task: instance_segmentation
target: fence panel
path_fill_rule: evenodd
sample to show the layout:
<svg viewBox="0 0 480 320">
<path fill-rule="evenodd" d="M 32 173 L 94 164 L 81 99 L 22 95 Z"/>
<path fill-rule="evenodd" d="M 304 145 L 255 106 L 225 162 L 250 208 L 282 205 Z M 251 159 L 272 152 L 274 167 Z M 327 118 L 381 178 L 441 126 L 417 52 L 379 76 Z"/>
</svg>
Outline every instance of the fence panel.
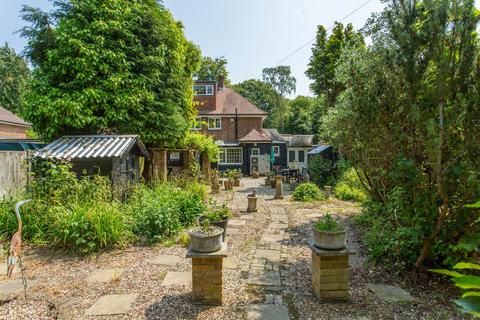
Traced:
<svg viewBox="0 0 480 320">
<path fill-rule="evenodd" d="M 5 151 L 0 151 L 0 199 L 7 197 L 12 197 L 23 190 L 27 184 L 28 180 L 28 168 L 25 163 L 25 159 L 27 156 L 27 152 L 23 151 L 17 151 L 13 152 Z"/>
</svg>

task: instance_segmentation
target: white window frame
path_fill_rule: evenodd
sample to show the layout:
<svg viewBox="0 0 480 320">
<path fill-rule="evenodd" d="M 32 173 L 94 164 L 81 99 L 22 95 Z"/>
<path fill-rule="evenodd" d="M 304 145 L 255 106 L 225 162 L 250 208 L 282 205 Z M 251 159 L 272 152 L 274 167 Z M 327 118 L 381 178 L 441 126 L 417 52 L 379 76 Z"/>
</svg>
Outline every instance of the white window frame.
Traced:
<svg viewBox="0 0 480 320">
<path fill-rule="evenodd" d="M 280 146 L 273 146 L 274 154 L 275 157 L 279 157 L 280 155 Z"/>
<path fill-rule="evenodd" d="M 213 85 L 201 84 L 199 85 L 193 85 L 193 89 L 195 93 L 195 95 L 200 96 L 210 96 L 214 95 L 214 87 Z M 196 91 L 198 87 L 205 87 L 205 93 L 199 93 Z"/>
<path fill-rule="evenodd" d="M 180 152 L 170 152 L 169 155 L 169 159 L 172 160 L 180 160 Z"/>
<path fill-rule="evenodd" d="M 197 117 L 195 120 L 195 122 L 192 127 L 191 130 L 199 131 L 202 130 L 202 119 L 201 117 Z"/>
<path fill-rule="evenodd" d="M 239 147 L 232 147 L 230 148 L 220 148 L 219 153 L 219 164 L 224 165 L 242 165 L 243 163 L 243 148 Z M 233 152 L 234 150 L 239 152 L 234 156 L 238 158 L 240 158 L 240 162 L 234 161 L 231 160 L 233 159 L 229 159 L 234 157 L 231 153 L 230 155 L 228 151 Z"/>
<path fill-rule="evenodd" d="M 208 126 L 208 130 L 221 130 L 222 128 L 222 121 L 221 117 L 209 117 L 207 121 Z M 211 120 L 214 121 L 215 126 L 213 127 L 211 127 Z M 219 124 L 219 126 L 216 125 Z"/>
<path fill-rule="evenodd" d="M 260 149 L 257 147 L 253 147 L 251 150 L 251 155 L 254 156 L 259 156 L 260 154 Z"/>
</svg>

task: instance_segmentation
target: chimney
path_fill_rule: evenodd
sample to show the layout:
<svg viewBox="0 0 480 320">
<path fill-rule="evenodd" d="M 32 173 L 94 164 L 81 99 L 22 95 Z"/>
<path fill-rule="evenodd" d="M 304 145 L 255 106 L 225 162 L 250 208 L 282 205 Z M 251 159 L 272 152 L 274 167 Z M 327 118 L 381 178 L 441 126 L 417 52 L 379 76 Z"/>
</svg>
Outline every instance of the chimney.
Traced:
<svg viewBox="0 0 480 320">
<path fill-rule="evenodd" d="M 218 82 L 217 87 L 218 85 L 218 91 L 220 91 L 224 89 L 224 85 L 225 77 L 222 75 L 221 74 L 218 78 Z"/>
</svg>

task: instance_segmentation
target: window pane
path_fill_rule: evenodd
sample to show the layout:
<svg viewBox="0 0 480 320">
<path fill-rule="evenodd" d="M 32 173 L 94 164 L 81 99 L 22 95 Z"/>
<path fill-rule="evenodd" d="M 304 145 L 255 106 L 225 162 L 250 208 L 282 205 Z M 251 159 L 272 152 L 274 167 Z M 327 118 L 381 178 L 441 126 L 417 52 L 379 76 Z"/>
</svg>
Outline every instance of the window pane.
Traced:
<svg viewBox="0 0 480 320">
<path fill-rule="evenodd" d="M 295 157 L 295 151 L 289 151 L 289 162 L 292 162 L 296 160 Z"/>
<path fill-rule="evenodd" d="M 193 90 L 194 90 L 196 94 L 201 95 L 205 95 L 207 93 L 206 88 L 206 86 L 204 85 L 195 85 L 194 87 L 193 85 Z"/>
<path fill-rule="evenodd" d="M 298 151 L 299 162 L 301 163 L 305 162 L 305 152 L 303 151 Z"/>
</svg>

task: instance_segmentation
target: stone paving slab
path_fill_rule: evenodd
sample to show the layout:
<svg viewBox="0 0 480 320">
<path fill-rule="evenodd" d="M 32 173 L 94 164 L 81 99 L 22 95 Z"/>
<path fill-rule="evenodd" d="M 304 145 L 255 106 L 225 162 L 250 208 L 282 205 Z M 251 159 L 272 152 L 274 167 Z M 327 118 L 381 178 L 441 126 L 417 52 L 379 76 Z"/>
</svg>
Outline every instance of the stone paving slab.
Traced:
<svg viewBox="0 0 480 320">
<path fill-rule="evenodd" d="M 284 214 L 272 214 L 271 216 L 271 220 L 272 222 L 283 223 L 288 223 L 288 216 Z"/>
<path fill-rule="evenodd" d="M 7 263 L 0 263 L 0 275 L 7 275 Z M 19 266 L 17 265 L 14 269 L 13 274 L 15 274 L 19 273 Z"/>
<path fill-rule="evenodd" d="M 166 275 L 164 279 L 161 284 L 162 286 L 179 285 L 183 285 L 187 286 L 191 285 L 192 281 L 192 273 L 191 271 L 181 272 L 177 272 L 171 271 L 166 273 Z"/>
<path fill-rule="evenodd" d="M 16 294 L 21 293 L 23 293 L 24 288 L 23 287 L 22 279 L 20 277 L 19 279 L 0 281 L 0 297 L 2 298 L 7 296 Z M 38 281 L 39 280 L 28 280 L 27 278 L 27 291 L 32 287 L 36 285 Z"/>
<path fill-rule="evenodd" d="M 111 269 L 99 269 L 93 270 L 90 274 L 86 279 L 86 281 L 90 283 L 109 282 L 120 278 L 123 273 L 123 269 L 118 269 L 115 268 Z"/>
<path fill-rule="evenodd" d="M 255 285 L 274 286 L 281 285 L 281 281 L 279 272 L 277 271 L 272 271 L 258 270 L 252 269 L 249 273 L 247 281 L 248 284 Z"/>
<path fill-rule="evenodd" d="M 223 261 L 223 267 L 227 269 L 236 269 L 239 263 L 238 259 L 234 257 L 225 257 Z"/>
<path fill-rule="evenodd" d="M 280 260 L 280 251 L 278 250 L 271 250 L 257 249 L 255 255 L 256 258 L 265 259 L 269 261 L 275 262 L 279 262 Z"/>
<path fill-rule="evenodd" d="M 376 296 L 382 300 L 390 302 L 408 302 L 413 301 L 416 299 L 407 292 L 407 291 L 399 287 L 390 285 L 370 283 L 366 285 L 370 290 L 374 292 Z"/>
<path fill-rule="evenodd" d="M 159 255 L 150 261 L 152 264 L 161 265 L 173 266 L 180 262 L 182 259 L 181 257 L 173 255 Z"/>
<path fill-rule="evenodd" d="M 228 227 L 227 225 L 226 235 L 233 235 L 237 234 L 240 230 L 238 229 L 228 228 Z"/>
<path fill-rule="evenodd" d="M 90 308 L 86 310 L 85 315 L 113 315 L 126 314 L 130 310 L 131 306 L 137 298 L 138 294 L 128 294 L 124 295 L 108 295 L 100 297 Z"/>
<path fill-rule="evenodd" d="M 284 223 L 273 222 L 269 224 L 267 228 L 268 229 L 284 230 L 288 228 L 288 224 Z"/>
<path fill-rule="evenodd" d="M 245 226 L 246 224 L 246 220 L 236 219 L 232 220 L 229 220 L 228 225 L 228 226 L 232 227 L 239 226 Z"/>
<path fill-rule="evenodd" d="M 247 320 L 290 320 L 287 309 L 284 305 L 255 305 L 251 304 L 247 306 Z"/>
<path fill-rule="evenodd" d="M 284 236 L 284 231 L 276 230 L 269 230 L 269 232 L 265 232 L 262 236 L 260 240 L 261 243 L 276 243 L 281 244 L 283 240 Z"/>
<path fill-rule="evenodd" d="M 253 215 L 251 215 L 245 214 L 247 215 L 244 215 L 240 217 L 239 218 L 239 219 L 244 220 L 250 220 L 254 219 Z"/>
<path fill-rule="evenodd" d="M 310 214 L 306 215 L 307 218 L 312 219 L 317 219 L 324 216 L 324 214 L 322 213 L 312 213 L 314 214 Z"/>
</svg>

